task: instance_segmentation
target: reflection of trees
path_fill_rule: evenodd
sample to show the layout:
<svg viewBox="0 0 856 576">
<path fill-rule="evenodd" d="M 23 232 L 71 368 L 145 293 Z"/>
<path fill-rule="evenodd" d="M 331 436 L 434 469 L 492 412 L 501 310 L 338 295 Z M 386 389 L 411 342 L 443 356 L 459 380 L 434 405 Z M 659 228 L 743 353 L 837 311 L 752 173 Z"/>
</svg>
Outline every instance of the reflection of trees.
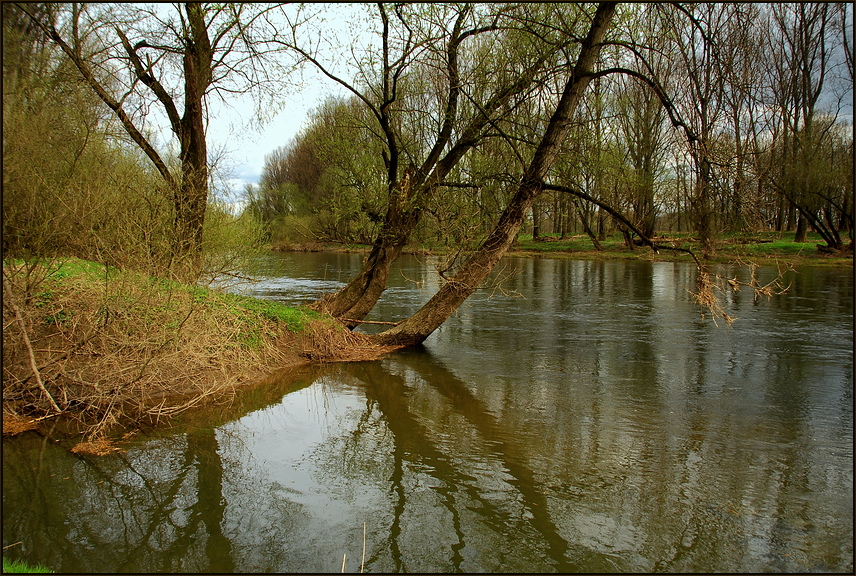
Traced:
<svg viewBox="0 0 856 576">
<path fill-rule="evenodd" d="M 149 442 L 145 447 L 114 456 L 78 458 L 56 446 L 49 446 L 47 462 L 27 463 L 27 450 L 4 453 L 4 499 L 10 491 L 16 492 L 14 509 L 4 508 L 4 535 L 13 533 L 31 540 L 26 545 L 36 554 L 33 559 L 57 570 L 71 572 L 136 571 L 232 571 L 229 542 L 222 534 L 223 503 L 221 493 L 221 468 L 213 429 L 207 429 L 193 434 Z M 17 506 L 23 501 L 33 506 L 24 510 Z M 36 477 L 29 483 L 28 474 Z"/>
<path fill-rule="evenodd" d="M 441 483 L 436 489 L 444 506 L 450 514 L 458 542 L 452 545 L 454 570 L 461 570 L 461 552 L 467 539 L 478 535 L 464 533 L 460 516 L 460 502 L 455 501 L 455 493 L 462 492 L 472 502 L 478 505 L 477 511 L 485 525 L 504 538 L 533 532 L 522 546 L 542 548 L 551 568 L 560 571 L 579 571 L 581 566 L 597 566 L 596 558 L 581 548 L 570 549 L 568 542 L 560 535 L 550 516 L 545 486 L 541 485 L 528 465 L 524 446 L 514 441 L 514 431 L 507 430 L 480 399 L 471 393 L 465 384 L 427 353 L 422 352 L 400 354 L 395 357 L 438 391 L 448 402 L 448 407 L 463 416 L 485 442 L 486 456 L 498 459 L 500 466 L 510 477 L 506 482 L 518 493 L 524 514 L 505 509 L 514 498 L 506 494 L 504 500 L 494 501 L 485 497 L 474 474 L 460 470 L 460 464 L 453 456 L 445 454 L 432 438 L 433 433 L 413 412 L 408 403 L 411 393 L 403 377 L 386 371 L 381 363 L 362 363 L 350 373 L 367 382 L 366 393 L 385 415 L 387 424 L 395 439 L 393 451 L 394 471 L 390 479 L 395 511 L 387 545 L 396 563 L 396 572 L 407 568 L 402 565 L 398 541 L 401 517 L 404 512 L 406 496 L 402 483 L 405 463 L 416 464 Z"/>
<path fill-rule="evenodd" d="M 506 341 L 501 306 L 491 306 L 493 332 L 477 317 L 479 349 L 456 355 L 414 350 L 378 362 L 321 367 L 308 377 L 324 394 L 310 409 L 324 413 L 322 442 L 303 444 L 271 465 L 278 452 L 256 453 L 253 432 L 261 439 L 290 425 L 276 401 L 254 422 L 152 441 L 121 456 L 77 458 L 39 437 L 4 440 L 4 546 L 22 540 L 8 554 L 65 571 L 135 570 L 140 571 L 288 571 L 336 566 L 347 547 L 349 570 L 358 556 L 364 518 L 369 525 L 368 569 L 386 571 L 426 570 L 705 571 L 724 567 L 744 571 L 852 570 L 852 516 L 841 510 L 852 510 L 852 356 L 842 359 L 841 339 L 853 335 L 848 323 L 830 321 L 852 307 L 852 283 L 837 291 L 832 312 L 795 299 L 826 283 L 827 272 L 813 271 L 797 277 L 792 304 L 762 303 L 773 319 L 750 318 L 759 305 L 738 294 L 733 305 L 748 319 L 727 331 L 659 308 L 629 316 L 615 308 L 598 317 L 607 326 L 586 325 L 579 319 L 628 283 L 650 282 L 654 293 L 640 292 L 636 301 L 678 298 L 692 281 L 688 267 L 659 265 L 656 283 L 599 263 L 568 269 L 530 266 L 541 284 L 559 286 L 549 297 L 527 299 L 534 319 L 555 311 L 542 335 L 530 325 Z M 524 350 L 528 341 L 553 363 L 543 374 L 527 353 L 515 357 L 507 350 Z M 631 331 L 645 331 L 644 342 L 620 341 L 613 324 L 622 321 Z M 288 471 L 306 472 L 310 487 L 291 485 Z M 621 367 L 626 358 L 650 357 L 652 366 Z M 551 338 L 570 350 L 560 358 L 549 350 Z M 811 355 L 818 342 L 833 352 Z M 446 342 L 456 329 L 452 324 L 443 329 Z M 799 341 L 812 332 L 812 343 Z"/>
</svg>

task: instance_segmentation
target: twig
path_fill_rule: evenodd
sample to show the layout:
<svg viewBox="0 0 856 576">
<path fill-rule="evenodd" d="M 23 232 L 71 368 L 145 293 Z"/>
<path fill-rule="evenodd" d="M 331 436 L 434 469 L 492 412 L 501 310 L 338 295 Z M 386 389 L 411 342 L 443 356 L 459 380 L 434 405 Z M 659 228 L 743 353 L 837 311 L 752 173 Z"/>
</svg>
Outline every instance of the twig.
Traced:
<svg viewBox="0 0 856 576">
<path fill-rule="evenodd" d="M 396 326 L 402 322 L 400 321 L 395 322 L 387 321 L 374 321 L 358 320 L 347 318 L 337 318 L 341 321 L 347 323 L 364 324 L 385 325 Z"/>
<path fill-rule="evenodd" d="M 363 545 L 362 558 L 360 570 L 360 573 L 363 573 L 364 569 L 365 556 L 366 544 L 366 524 L 364 521 L 363 540 Z"/>
<path fill-rule="evenodd" d="M 8 300 L 7 304 L 13 311 L 17 321 L 21 329 L 24 343 L 27 349 L 31 369 L 36 379 L 38 386 L 48 399 L 54 410 L 58 413 L 62 411 L 44 385 L 37 366 L 33 349 L 29 339 L 25 323 L 18 307 L 14 304 L 11 289 L 8 283 L 4 282 L 4 288 Z"/>
<path fill-rule="evenodd" d="M 347 553 L 343 554 L 343 561 L 342 566 L 341 573 L 344 573 L 345 571 L 345 564 L 346 558 L 346 554 Z"/>
</svg>

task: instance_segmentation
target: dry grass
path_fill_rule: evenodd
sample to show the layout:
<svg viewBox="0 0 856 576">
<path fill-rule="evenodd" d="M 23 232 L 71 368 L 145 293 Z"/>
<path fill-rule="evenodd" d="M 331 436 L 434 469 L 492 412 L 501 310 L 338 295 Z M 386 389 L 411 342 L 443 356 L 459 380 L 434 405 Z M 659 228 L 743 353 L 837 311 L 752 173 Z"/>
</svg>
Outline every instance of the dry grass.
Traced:
<svg viewBox="0 0 856 576">
<path fill-rule="evenodd" d="M 729 326 L 733 324 L 736 318 L 731 316 L 726 313 L 716 292 L 723 290 L 712 278 L 710 273 L 703 268 L 698 271 L 696 282 L 696 291 L 692 295 L 695 303 L 704 309 L 708 310 L 714 323 L 717 324 L 717 318 L 722 318 Z M 730 283 L 728 283 L 734 289 L 736 288 Z"/>
<path fill-rule="evenodd" d="M 78 454 L 89 454 L 101 456 L 121 451 L 120 446 L 114 441 L 104 437 L 85 442 L 81 442 L 71 448 L 71 452 Z"/>
<path fill-rule="evenodd" d="M 304 357 L 316 362 L 345 362 L 368 361 L 376 360 L 395 349 L 395 347 L 383 346 L 375 343 L 371 336 L 349 330 L 345 325 L 333 319 L 325 319 L 310 323 L 303 333 L 302 348 Z"/>
<path fill-rule="evenodd" d="M 2 434 L 5 436 L 13 436 L 28 431 L 34 430 L 38 428 L 39 422 L 37 419 L 29 417 L 24 417 L 10 413 L 4 413 L 3 418 L 3 423 Z"/>
<path fill-rule="evenodd" d="M 762 297 L 769 299 L 775 296 L 787 293 L 791 286 L 783 284 L 786 272 L 793 269 L 792 265 L 778 266 L 778 275 L 771 281 L 765 284 L 761 284 L 757 276 L 757 264 L 739 261 L 740 264 L 749 268 L 750 276 L 748 281 L 741 281 L 736 278 L 726 278 L 719 275 L 711 274 L 706 266 L 699 267 L 696 282 L 696 291 L 692 293 L 694 302 L 709 313 L 714 323 L 720 318 L 729 326 L 733 324 L 737 318 L 726 313 L 719 296 L 729 290 L 736 292 L 740 291 L 744 286 L 753 292 L 755 299 Z"/>
<path fill-rule="evenodd" d="M 117 427 L 133 427 L 139 423 L 153 424 L 199 405 L 231 401 L 238 386 L 258 379 L 274 369 L 303 362 L 296 347 L 298 329 L 310 319 L 311 313 L 221 294 L 126 272 L 72 266 L 65 273 L 48 276 L 35 289 L 29 288 L 10 266 L 4 266 L 4 282 L 10 290 L 4 300 L 3 329 L 3 394 L 4 434 L 12 434 L 37 427 L 40 419 L 57 415 L 75 431 L 83 432 L 90 445 L 79 449 L 95 453 L 108 449 L 99 443 L 106 432 Z"/>
</svg>

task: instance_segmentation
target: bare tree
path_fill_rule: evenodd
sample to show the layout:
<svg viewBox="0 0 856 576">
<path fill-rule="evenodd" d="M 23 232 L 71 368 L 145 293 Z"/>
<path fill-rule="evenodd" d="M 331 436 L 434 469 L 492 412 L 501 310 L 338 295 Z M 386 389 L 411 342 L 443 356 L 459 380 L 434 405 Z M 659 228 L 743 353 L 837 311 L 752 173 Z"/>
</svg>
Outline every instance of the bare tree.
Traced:
<svg viewBox="0 0 856 576">
<path fill-rule="evenodd" d="M 830 171 L 817 161 L 829 156 L 825 153 L 836 119 L 834 114 L 822 113 L 821 100 L 830 82 L 836 50 L 843 47 L 845 59 L 849 57 L 845 34 L 835 25 L 840 19 L 837 13 L 844 6 L 822 3 L 773 4 L 770 9 L 771 29 L 768 35 L 772 64 L 769 68 L 772 103 L 778 113 L 774 129 L 774 139 L 770 159 L 774 167 L 768 173 L 771 183 L 798 215 L 794 241 L 805 242 L 809 225 L 821 234 L 830 249 L 840 249 L 843 245 L 838 231 L 840 215 L 852 221 L 851 208 L 846 208 L 848 196 L 829 180 Z"/>
<path fill-rule="evenodd" d="M 198 274 L 201 263 L 202 234 L 209 192 L 209 162 L 206 135 L 208 99 L 213 95 L 246 90 L 260 82 L 259 69 L 252 65 L 259 54 L 257 42 L 251 35 L 252 23 L 268 8 L 252 9 L 248 5 L 185 3 L 172 13 L 166 9 L 113 6 L 92 7 L 76 3 L 65 6 L 49 4 L 45 11 L 36 11 L 31 4 L 20 3 L 17 8 L 28 15 L 50 41 L 56 44 L 74 64 L 82 78 L 115 115 L 130 138 L 145 154 L 158 171 L 171 194 L 174 213 L 174 235 L 171 259 L 189 278 Z M 153 104 L 166 116 L 171 131 L 178 144 L 178 167 L 174 166 L 168 154 L 158 147 L 153 131 L 144 126 Z"/>
</svg>

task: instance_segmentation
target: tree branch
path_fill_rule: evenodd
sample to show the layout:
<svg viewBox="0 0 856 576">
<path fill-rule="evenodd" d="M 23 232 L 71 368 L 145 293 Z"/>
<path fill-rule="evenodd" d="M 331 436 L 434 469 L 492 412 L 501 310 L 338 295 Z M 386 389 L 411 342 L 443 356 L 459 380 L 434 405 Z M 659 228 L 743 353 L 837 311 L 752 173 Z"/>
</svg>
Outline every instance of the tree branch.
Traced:
<svg viewBox="0 0 856 576">
<path fill-rule="evenodd" d="M 114 112 L 129 135 L 140 147 L 153 163 L 160 174 L 172 189 L 177 189 L 177 182 L 163 160 L 154 148 L 135 126 L 121 104 L 112 97 L 96 78 L 80 52 L 79 45 L 73 48 L 63 39 L 52 23 L 47 23 L 29 12 L 26 4 L 16 4 L 16 6 L 30 18 L 48 38 L 54 42 L 69 58 L 82 75 L 84 79 L 106 105 Z M 74 24 L 76 28 L 78 14 L 75 13 Z"/>
<path fill-rule="evenodd" d="M 647 245 L 657 254 L 661 250 L 670 250 L 689 254 L 694 260 L 699 269 L 702 265 L 692 250 L 659 244 L 656 244 L 643 233 L 631 222 L 618 211 L 607 204 L 593 197 L 578 189 L 565 186 L 550 184 L 541 184 L 543 189 L 556 191 L 573 195 L 596 205 L 611 215 L 617 220 L 626 226 L 633 232 Z"/>
</svg>

